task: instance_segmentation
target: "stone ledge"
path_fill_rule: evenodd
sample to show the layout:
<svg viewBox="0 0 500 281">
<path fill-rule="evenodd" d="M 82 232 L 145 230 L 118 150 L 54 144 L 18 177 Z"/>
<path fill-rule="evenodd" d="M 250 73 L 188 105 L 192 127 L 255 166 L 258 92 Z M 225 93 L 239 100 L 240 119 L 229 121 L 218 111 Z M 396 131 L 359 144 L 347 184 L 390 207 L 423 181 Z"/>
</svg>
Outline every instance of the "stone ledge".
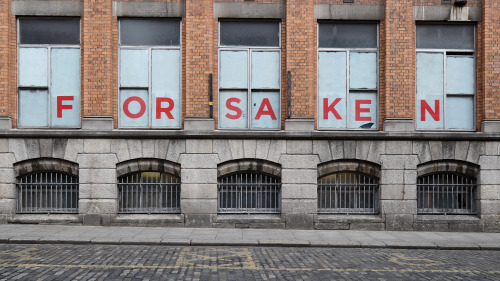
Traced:
<svg viewBox="0 0 500 281">
<path fill-rule="evenodd" d="M 11 1 L 11 14 L 17 16 L 83 16 L 84 12 L 84 5 L 83 1 L 40 1 L 29 0 L 25 1 Z"/>
<path fill-rule="evenodd" d="M 318 214 L 316 215 L 315 216 L 314 221 L 320 223 L 331 223 L 340 222 L 338 223 L 347 222 L 354 222 L 361 223 L 359 222 L 368 223 L 375 223 L 384 222 L 383 216 L 379 215 L 370 215 L 358 214 L 360 215 L 353 214 L 349 215 L 335 214 Z"/>
<path fill-rule="evenodd" d="M 115 226 L 180 226 L 184 226 L 184 214 L 120 214 L 110 220 L 110 225 Z"/>
<path fill-rule="evenodd" d="M 217 214 L 213 222 L 213 227 L 218 228 L 224 228 L 228 227 L 233 228 L 275 228 L 282 229 L 286 228 L 285 220 L 278 214 L 275 215 L 271 214 Z"/>
<path fill-rule="evenodd" d="M 385 11 L 383 5 L 373 6 L 375 5 L 344 5 L 322 4 L 316 4 L 314 7 L 314 18 L 322 20 L 322 19 L 327 20 L 385 20 Z"/>
<path fill-rule="evenodd" d="M 75 214 L 17 214 L 7 220 L 8 223 L 37 224 L 55 224 L 59 225 L 64 224 L 82 224 L 81 219 L 79 215 Z"/>
<path fill-rule="evenodd" d="M 472 223 L 476 223 L 481 221 L 482 220 L 478 217 L 474 215 L 417 215 L 415 218 L 415 222 L 457 222 Z"/>
<path fill-rule="evenodd" d="M 131 2 L 113 1 L 113 8 L 112 15 L 116 17 L 179 17 L 177 18 L 185 17 L 185 2 L 170 2 L 166 3 L 154 2 Z"/>
<path fill-rule="evenodd" d="M 286 8 L 284 4 L 274 4 L 252 3 L 214 3 L 213 8 L 213 12 L 214 18 L 242 18 L 253 19 L 257 18 L 266 19 L 276 19 L 285 18 L 286 14 Z"/>
</svg>

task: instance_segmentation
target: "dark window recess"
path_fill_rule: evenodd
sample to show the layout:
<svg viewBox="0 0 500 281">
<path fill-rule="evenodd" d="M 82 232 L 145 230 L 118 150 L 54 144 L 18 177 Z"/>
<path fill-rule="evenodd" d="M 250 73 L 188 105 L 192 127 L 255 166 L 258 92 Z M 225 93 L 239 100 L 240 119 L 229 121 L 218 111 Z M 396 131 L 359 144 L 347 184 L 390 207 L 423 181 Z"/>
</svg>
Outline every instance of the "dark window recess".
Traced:
<svg viewBox="0 0 500 281">
<path fill-rule="evenodd" d="M 160 19 L 120 19 L 120 45 L 125 46 L 180 46 L 180 20 Z"/>
<path fill-rule="evenodd" d="M 80 44 L 80 18 L 22 18 L 19 20 L 20 40 L 20 44 L 55 44 L 78 45 Z"/>
<path fill-rule="evenodd" d="M 416 47 L 422 49 L 474 49 L 474 25 L 443 25 L 445 24 L 437 25 L 435 24 L 431 25 L 423 24 L 421 25 L 417 25 L 416 30 Z"/>
<path fill-rule="evenodd" d="M 327 23 L 320 23 L 318 31 L 319 47 L 324 48 L 377 48 L 377 24 L 349 24 Z"/>
<path fill-rule="evenodd" d="M 220 22 L 220 45 L 229 46 L 250 46 L 279 47 L 280 43 L 279 32 L 279 22 Z"/>
</svg>

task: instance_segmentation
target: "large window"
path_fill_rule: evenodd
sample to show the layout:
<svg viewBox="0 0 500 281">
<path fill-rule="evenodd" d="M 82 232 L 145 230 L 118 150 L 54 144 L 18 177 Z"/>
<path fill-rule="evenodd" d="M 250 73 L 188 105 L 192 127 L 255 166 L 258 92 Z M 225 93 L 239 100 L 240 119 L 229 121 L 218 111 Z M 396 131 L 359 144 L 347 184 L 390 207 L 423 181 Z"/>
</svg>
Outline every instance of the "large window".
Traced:
<svg viewBox="0 0 500 281">
<path fill-rule="evenodd" d="M 377 129 L 378 79 L 378 25 L 367 23 L 319 23 L 318 28 L 318 129 Z"/>
<path fill-rule="evenodd" d="M 38 18 L 18 18 L 18 25 L 19 29 L 18 36 L 18 122 L 19 127 L 80 127 L 80 20 L 76 18 Z"/>
<path fill-rule="evenodd" d="M 280 115 L 280 63 L 281 59 L 280 50 L 280 22 L 250 22 L 220 21 L 219 61 L 219 128 L 226 129 L 279 129 L 281 124 Z"/>
<path fill-rule="evenodd" d="M 418 129 L 440 129 L 473 130 L 475 126 L 475 94 L 476 90 L 475 81 L 475 27 L 471 25 L 418 24 L 416 28 L 416 112 Z"/>
<path fill-rule="evenodd" d="M 180 128 L 181 103 L 180 105 L 181 79 L 180 20 L 160 19 L 132 19 L 124 18 L 119 20 L 120 48 L 120 99 L 119 122 L 121 128 Z"/>
</svg>

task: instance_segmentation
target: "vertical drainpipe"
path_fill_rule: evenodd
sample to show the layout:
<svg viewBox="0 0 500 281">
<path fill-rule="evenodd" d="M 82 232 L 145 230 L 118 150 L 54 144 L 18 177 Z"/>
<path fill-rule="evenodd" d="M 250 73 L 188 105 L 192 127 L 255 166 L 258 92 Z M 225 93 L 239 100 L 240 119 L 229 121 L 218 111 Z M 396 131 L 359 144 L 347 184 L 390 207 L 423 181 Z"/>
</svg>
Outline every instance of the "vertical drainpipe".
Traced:
<svg viewBox="0 0 500 281">
<path fill-rule="evenodd" d="M 287 119 L 291 118 L 291 71 L 288 71 L 287 86 L 288 93 L 287 108 Z"/>
<path fill-rule="evenodd" d="M 213 86 L 212 74 L 209 74 L 209 101 L 210 113 L 209 117 L 213 119 Z"/>
</svg>

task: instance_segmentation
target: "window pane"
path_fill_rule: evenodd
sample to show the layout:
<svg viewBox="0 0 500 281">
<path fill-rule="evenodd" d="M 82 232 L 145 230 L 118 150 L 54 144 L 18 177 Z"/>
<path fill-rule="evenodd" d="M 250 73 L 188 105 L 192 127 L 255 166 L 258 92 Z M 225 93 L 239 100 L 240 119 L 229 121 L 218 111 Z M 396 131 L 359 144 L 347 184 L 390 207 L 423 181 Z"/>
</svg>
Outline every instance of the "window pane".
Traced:
<svg viewBox="0 0 500 281">
<path fill-rule="evenodd" d="M 377 58 L 376 53 L 364 53 L 350 52 L 350 89 L 377 89 Z"/>
<path fill-rule="evenodd" d="M 120 83 L 121 87 L 148 87 L 148 50 L 136 50 L 120 49 Z"/>
<path fill-rule="evenodd" d="M 36 18 L 21 18 L 19 21 L 20 29 L 20 44 L 63 44 L 80 45 L 80 22 L 78 18 L 42 18 L 38 17 Z"/>
<path fill-rule="evenodd" d="M 417 128 L 433 129 L 443 128 L 443 86 L 444 80 L 443 63 L 444 55 L 441 53 L 417 53 L 416 67 L 417 83 L 417 102 L 416 106 L 417 112 Z"/>
<path fill-rule="evenodd" d="M 120 90 L 120 127 L 124 128 L 127 127 L 147 127 L 149 119 L 149 107 L 148 90 L 130 90 Z"/>
<path fill-rule="evenodd" d="M 435 24 L 431 25 L 416 25 L 416 43 L 417 48 L 449 49 L 474 49 L 474 25 L 438 25 Z"/>
<path fill-rule="evenodd" d="M 19 90 L 19 125 L 25 127 L 48 127 L 48 90 Z"/>
<path fill-rule="evenodd" d="M 180 46 L 180 21 L 176 20 L 160 19 L 120 19 L 120 42 L 122 46 L 126 45 L 129 46 L 133 45 L 138 46 Z"/>
<path fill-rule="evenodd" d="M 219 96 L 220 100 L 219 109 L 219 128 L 248 128 L 248 110 L 247 91 L 220 91 Z"/>
<path fill-rule="evenodd" d="M 349 24 L 327 23 L 319 23 L 318 33 L 319 47 L 322 48 L 377 48 L 377 24 Z"/>
<path fill-rule="evenodd" d="M 47 63 L 48 59 L 47 48 L 19 48 L 19 86 L 27 86 L 48 87 L 48 78 L 47 71 L 48 67 Z"/>
<path fill-rule="evenodd" d="M 376 93 L 362 93 L 350 92 L 349 109 L 349 128 L 373 129 L 377 128 L 377 97 Z"/>
<path fill-rule="evenodd" d="M 446 101 L 447 103 L 447 109 L 446 118 L 447 129 L 465 129 L 470 130 L 474 129 L 474 103 L 473 96 L 448 96 Z"/>
<path fill-rule="evenodd" d="M 220 22 L 220 45 L 233 46 L 270 46 L 279 47 L 279 37 L 280 31 L 278 22 Z"/>
<path fill-rule="evenodd" d="M 447 94 L 474 94 L 475 90 L 474 87 L 475 85 L 474 80 L 475 82 L 474 57 L 459 57 L 447 56 Z"/>
<path fill-rule="evenodd" d="M 280 59 L 279 52 L 267 52 L 253 51 L 252 54 L 252 89 L 280 89 Z"/>
<path fill-rule="evenodd" d="M 252 104 L 251 108 L 252 112 L 252 128 L 279 129 L 280 123 L 280 97 L 279 92 L 252 92 Z"/>
<path fill-rule="evenodd" d="M 51 121 L 53 126 L 65 126 L 78 127 L 80 124 L 80 49 L 73 49 L 53 48 L 51 51 Z"/>
<path fill-rule="evenodd" d="M 180 50 L 152 50 L 152 95 L 153 99 L 152 118 L 152 127 L 180 127 Z"/>
<path fill-rule="evenodd" d="M 220 88 L 238 88 L 245 89 L 249 86 L 247 85 L 248 73 L 248 51 L 220 51 L 220 67 L 221 71 L 220 78 Z"/>
<path fill-rule="evenodd" d="M 346 102 L 346 87 L 347 69 L 346 65 L 347 61 L 347 57 L 346 52 L 319 52 L 318 63 L 318 117 L 318 126 L 322 128 L 346 128 L 347 125 L 346 120 Z"/>
</svg>

